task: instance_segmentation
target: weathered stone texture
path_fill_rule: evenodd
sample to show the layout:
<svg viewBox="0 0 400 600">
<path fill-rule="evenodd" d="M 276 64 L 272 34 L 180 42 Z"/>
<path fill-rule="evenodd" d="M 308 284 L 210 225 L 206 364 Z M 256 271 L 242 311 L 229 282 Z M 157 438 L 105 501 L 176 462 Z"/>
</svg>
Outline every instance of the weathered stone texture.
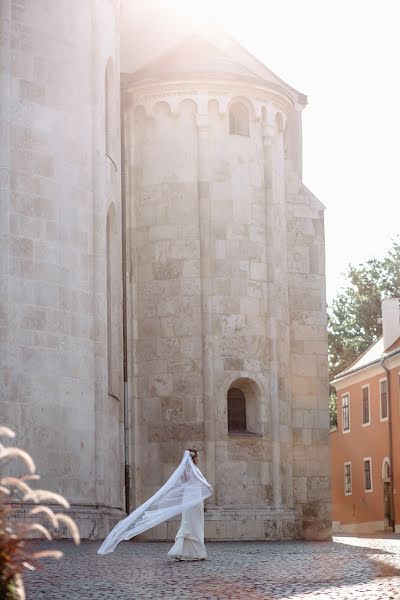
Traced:
<svg viewBox="0 0 400 600">
<path fill-rule="evenodd" d="M 208 502 L 207 527 L 211 538 L 301 536 L 302 526 L 316 529 L 320 518 L 326 536 L 326 505 L 329 492 L 326 467 L 327 429 L 327 380 L 322 207 L 301 183 L 299 133 L 301 125 L 292 100 L 279 106 L 267 96 L 231 84 L 221 90 L 213 73 L 208 74 L 210 81 L 189 85 L 183 80 L 160 81 L 156 73 L 150 90 L 145 72 L 126 78 L 124 114 L 128 180 L 127 195 L 132 236 L 130 240 L 131 321 L 137 324 L 129 346 L 134 362 L 131 372 L 132 400 L 136 411 L 137 476 L 135 490 L 137 500 L 143 501 L 171 471 L 179 454 L 174 448 L 198 445 L 203 457 L 202 467 L 216 490 Z M 244 436 L 228 433 L 227 394 L 230 387 L 239 387 L 246 396 L 248 430 Z M 248 136 L 230 134 L 229 104 L 239 95 L 251 113 Z M 271 526 L 260 527 L 254 519 L 258 510 L 275 511 L 283 506 L 290 512 L 290 525 L 281 514 Z M 223 511 L 227 508 L 241 510 L 235 530 Z M 147 535 L 168 537 L 168 528 Z M 217 522 L 210 521 L 210 510 L 215 511 Z M 312 502 L 313 514 L 306 513 Z M 151 472 L 151 486 L 146 475 Z"/>
<path fill-rule="evenodd" d="M 123 128 L 120 132 L 119 2 L 62 3 L 4 0 L 0 13 L 0 113 L 2 121 L 0 147 L 0 369 L 1 417 L 18 430 L 19 442 L 32 452 L 49 485 L 69 496 L 86 532 L 96 506 L 102 507 L 90 535 L 100 534 L 124 504 L 123 461 L 131 468 L 131 508 L 155 492 L 175 468 L 184 448 L 195 445 L 201 451 L 202 467 L 216 491 L 208 502 L 207 533 L 211 538 L 244 539 L 328 535 L 327 382 L 323 207 L 301 182 L 301 112 L 306 100 L 228 39 L 217 51 L 206 40 L 193 39 L 155 73 L 143 71 L 127 76 L 123 85 Z M 230 388 L 240 388 L 246 399 L 246 432 L 228 432 L 227 394 Z M 241 103 L 246 116 L 243 130 L 231 131 L 235 102 Z M 171 537 L 170 523 L 148 535 Z M 182 61 L 191 60 L 192 54 L 201 57 L 179 75 Z M 122 243 L 126 254 L 126 272 L 122 273 Z M 123 382 L 123 337 L 127 352 Z M 122 293 L 127 311 L 123 331 Z M 121 204 L 121 178 L 126 196 Z M 127 445 L 124 453 L 124 419 Z M 221 59 L 229 72 L 221 71 Z"/>
<path fill-rule="evenodd" d="M 302 525 L 305 537 L 313 538 L 324 537 L 330 530 L 330 511 L 329 465 L 327 448 L 328 416 L 326 399 L 328 395 L 328 377 L 324 269 L 324 242 L 323 205 L 293 176 L 288 186 L 289 239 L 293 242 L 292 258 L 289 264 L 289 289 L 291 324 L 291 370 L 293 374 L 293 452 L 294 498 L 296 505 L 300 506 L 303 514 Z"/>
<path fill-rule="evenodd" d="M 0 306 L 6 307 L 0 321 L 5 328 L 5 343 L 0 356 L 0 420 L 16 430 L 18 444 L 31 452 L 42 475 L 41 485 L 65 494 L 72 504 L 83 535 L 104 535 L 110 524 L 110 515 L 116 507 L 123 508 L 120 404 L 107 395 L 106 230 L 107 209 L 112 199 L 120 215 L 120 183 L 110 172 L 104 152 L 104 85 L 107 60 L 111 56 L 115 66 L 113 101 L 114 124 L 119 122 L 119 41 L 117 28 L 118 3 L 93 2 L 84 5 L 66 2 L 5 0 L 0 9 L 0 54 L 2 58 L 0 90 L 1 132 L 0 182 L 1 264 Z M 112 153 L 112 158 L 120 171 L 119 143 Z M 121 228 L 117 237 L 121 245 Z"/>
</svg>

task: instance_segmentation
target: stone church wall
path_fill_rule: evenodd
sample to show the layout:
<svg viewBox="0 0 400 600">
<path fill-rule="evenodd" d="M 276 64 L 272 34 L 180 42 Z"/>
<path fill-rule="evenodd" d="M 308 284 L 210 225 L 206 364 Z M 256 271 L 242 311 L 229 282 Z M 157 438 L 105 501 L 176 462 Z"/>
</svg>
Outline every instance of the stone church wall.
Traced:
<svg viewBox="0 0 400 600">
<path fill-rule="evenodd" d="M 324 390 L 318 389 L 321 410 L 312 422 L 307 421 L 307 434 L 293 425 L 298 416 L 300 380 L 317 360 L 323 371 L 310 374 L 310 385 L 316 387 L 325 379 L 323 325 L 316 332 L 320 343 L 318 358 L 310 350 L 296 366 L 296 339 L 302 336 L 301 319 L 308 317 L 297 310 L 292 276 L 298 255 L 310 252 L 319 274 L 315 284 L 320 300 L 317 313 L 310 316 L 319 322 L 324 319 L 323 296 L 323 206 L 315 199 L 312 217 L 319 222 L 307 238 L 298 239 L 308 212 L 291 206 L 299 201 L 301 162 L 297 131 L 287 131 L 287 109 L 232 85 L 232 92 L 211 95 L 203 82 L 185 90 L 186 83 L 169 85 L 167 91 L 152 86 L 151 91 L 128 79 L 124 87 L 128 187 L 127 198 L 130 213 L 131 303 L 132 408 L 136 474 L 133 494 L 137 505 L 155 492 L 172 471 L 186 447 L 195 445 L 201 452 L 201 467 L 214 487 L 214 495 L 207 501 L 206 534 L 212 539 L 297 537 L 327 525 L 327 479 L 324 432 Z M 227 395 L 230 388 L 240 389 L 246 397 L 248 426 L 246 433 L 228 432 Z M 229 122 L 230 106 L 238 100 L 249 110 L 249 135 L 231 135 Z M 144 538 L 159 539 L 172 538 L 173 525 L 167 524 L 145 534 Z M 318 466 L 312 471 L 309 461 L 314 451 L 322 449 Z M 309 296 L 309 284 L 301 271 L 300 293 Z M 294 195 L 292 180 L 299 183 Z M 302 457 L 307 442 L 307 458 Z"/>
<path fill-rule="evenodd" d="M 297 177 L 293 176 L 288 182 L 288 237 L 290 241 L 289 268 L 289 285 L 292 389 L 293 481 L 295 506 L 301 511 L 303 536 L 314 539 L 327 537 L 331 528 L 330 512 L 331 500 L 328 438 L 329 432 L 329 413 L 327 405 L 328 385 L 327 333 L 325 283 L 325 253 L 323 208 L 321 204 L 301 182 Z"/>
<path fill-rule="evenodd" d="M 201 454 L 200 466 L 216 490 L 206 507 L 206 536 L 212 539 L 256 539 L 329 536 L 328 418 L 324 264 L 323 207 L 301 183 L 301 111 L 306 100 L 230 40 L 224 51 L 231 55 L 217 64 L 231 69 L 236 59 L 238 72 L 225 78 L 220 71 L 199 78 L 143 83 L 135 76 L 124 79 L 122 132 L 120 128 L 120 3 L 116 0 L 93 0 L 89 2 L 3 0 L 0 10 L 0 134 L 0 420 L 18 432 L 17 444 L 31 452 L 44 477 L 40 484 L 67 496 L 84 537 L 102 537 L 125 512 L 124 461 L 130 466 L 130 510 L 155 492 L 175 468 L 185 448 L 196 445 Z M 245 398 L 246 428 L 228 431 L 228 395 L 233 390 Z M 123 382 L 123 276 L 126 280 L 127 381 Z M 177 523 L 167 523 L 146 535 L 153 539 L 173 538 Z M 207 62 L 212 66 L 212 49 L 207 45 Z M 124 452 L 124 406 L 127 442 Z M 122 274 L 123 244 L 127 261 Z"/>
<path fill-rule="evenodd" d="M 109 514 L 123 507 L 121 435 L 121 401 L 107 395 L 106 334 L 106 222 L 108 205 L 113 201 L 117 215 L 120 210 L 120 187 L 118 181 L 120 166 L 119 135 L 115 134 L 113 158 L 118 172 L 105 156 L 104 121 L 105 71 L 109 56 L 114 63 L 113 98 L 110 111 L 119 125 L 119 75 L 118 2 L 84 2 L 4 0 L 1 4 L 1 125 L 0 163 L 1 181 L 0 234 L 1 285 L 0 294 L 0 421 L 17 430 L 17 444 L 30 452 L 43 476 L 40 485 L 62 493 L 69 499 L 83 535 L 102 535 L 109 527 Z"/>
<path fill-rule="evenodd" d="M 135 182 L 134 195 L 128 201 L 135 220 L 133 238 L 135 246 L 136 268 L 135 292 L 137 296 L 136 314 L 137 336 L 134 342 L 134 368 L 136 381 L 140 427 L 135 431 L 136 443 L 140 444 L 140 475 L 136 482 L 136 492 L 143 501 L 156 490 L 180 460 L 182 447 L 191 443 L 202 449 L 204 444 L 204 430 L 202 396 L 202 377 L 200 260 L 199 221 L 197 202 L 197 142 L 192 103 L 185 104 L 179 117 L 171 116 L 168 104 L 161 102 L 154 107 L 154 115 L 150 120 L 140 108 L 134 113 L 135 163 Z"/>
</svg>

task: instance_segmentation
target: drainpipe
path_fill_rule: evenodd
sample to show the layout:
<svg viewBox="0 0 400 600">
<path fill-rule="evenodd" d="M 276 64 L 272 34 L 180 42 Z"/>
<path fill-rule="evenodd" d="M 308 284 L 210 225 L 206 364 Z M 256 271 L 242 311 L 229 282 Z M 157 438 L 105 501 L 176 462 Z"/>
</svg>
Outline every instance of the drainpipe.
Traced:
<svg viewBox="0 0 400 600">
<path fill-rule="evenodd" d="M 129 423 L 128 400 L 128 362 L 127 339 L 127 296 L 126 267 L 127 263 L 126 232 L 126 210 L 125 161 L 125 152 L 124 135 L 125 131 L 124 122 L 124 110 L 121 101 L 121 124 L 120 128 L 121 136 L 121 216 L 122 242 L 122 326 L 123 332 L 123 380 L 124 384 L 123 391 L 123 400 L 124 447 L 124 476 L 125 498 L 125 509 L 128 515 L 130 511 L 130 475 L 129 452 Z"/>
<path fill-rule="evenodd" d="M 123 374 L 124 384 L 123 391 L 124 413 L 124 462 L 125 466 L 124 470 L 125 500 L 125 509 L 128 515 L 130 511 L 130 476 L 129 453 L 129 428 L 128 399 L 128 376 L 127 353 L 127 322 L 126 299 L 126 249 L 125 212 L 123 208 L 121 213 L 125 216 L 122 219 L 122 239 L 123 249 L 122 258 L 123 278 L 122 287 L 123 291 L 122 298 L 123 296 L 122 309 L 123 313 L 122 317 L 123 323 Z M 124 200 L 121 205 L 124 206 Z"/>
<path fill-rule="evenodd" d="M 390 473 L 391 477 L 391 491 L 392 513 L 393 520 L 392 525 L 393 532 L 395 532 L 395 509 L 394 486 L 394 480 L 393 457 L 393 445 L 392 422 L 392 413 L 393 415 L 392 407 L 390 371 L 385 364 L 385 360 L 389 357 L 386 356 L 381 359 L 381 364 L 382 368 L 386 371 L 387 377 L 387 384 L 388 406 L 389 415 L 388 424 L 389 446 Z"/>
</svg>

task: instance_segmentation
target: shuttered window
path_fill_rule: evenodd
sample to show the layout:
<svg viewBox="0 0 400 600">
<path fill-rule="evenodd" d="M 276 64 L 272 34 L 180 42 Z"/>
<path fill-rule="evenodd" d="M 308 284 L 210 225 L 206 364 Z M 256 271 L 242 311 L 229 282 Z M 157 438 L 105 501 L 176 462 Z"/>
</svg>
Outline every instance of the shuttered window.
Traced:
<svg viewBox="0 0 400 600">
<path fill-rule="evenodd" d="M 231 388 L 228 392 L 228 432 L 246 431 L 246 399 L 244 393 L 239 388 Z"/>
<path fill-rule="evenodd" d="M 367 386 L 362 388 L 362 422 L 365 426 L 365 424 L 369 424 L 370 420 L 370 406 L 369 391 L 369 387 Z"/>
<path fill-rule="evenodd" d="M 365 460 L 364 458 L 364 487 L 365 491 L 372 491 L 372 475 L 371 460 L 370 458 L 366 458 Z"/>
<path fill-rule="evenodd" d="M 351 468 L 351 464 L 352 463 L 348 462 L 344 464 L 344 489 L 345 495 L 351 495 L 352 491 L 352 479 Z"/>
<path fill-rule="evenodd" d="M 388 418 L 388 407 L 387 386 L 387 379 L 380 381 L 380 401 L 381 419 L 383 420 Z"/>
<path fill-rule="evenodd" d="M 350 402 L 348 393 L 342 397 L 342 428 L 344 432 L 350 430 L 350 406 L 349 402 Z"/>
</svg>

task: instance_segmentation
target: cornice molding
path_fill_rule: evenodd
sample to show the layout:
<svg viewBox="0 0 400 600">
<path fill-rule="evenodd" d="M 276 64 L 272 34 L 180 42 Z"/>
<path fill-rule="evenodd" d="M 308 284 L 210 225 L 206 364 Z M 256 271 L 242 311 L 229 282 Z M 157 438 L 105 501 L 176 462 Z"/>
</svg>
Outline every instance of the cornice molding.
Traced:
<svg viewBox="0 0 400 600">
<path fill-rule="evenodd" d="M 178 105 L 185 99 L 189 99 L 197 103 L 206 101 L 217 100 L 222 108 L 221 113 L 224 114 L 229 103 L 234 97 L 244 97 L 253 105 L 256 118 L 260 118 L 263 107 L 267 110 L 275 107 L 275 113 L 281 111 L 285 116 L 294 110 L 294 103 L 282 88 L 278 92 L 272 84 L 261 85 L 235 80 L 221 80 L 217 82 L 213 79 L 206 80 L 193 79 L 189 80 L 183 80 L 160 82 L 144 82 L 135 84 L 124 82 L 122 88 L 122 93 L 131 95 L 134 107 L 143 106 L 148 114 L 152 114 L 152 107 L 159 101 L 167 101 L 171 107 L 171 112 L 176 113 Z"/>
</svg>

